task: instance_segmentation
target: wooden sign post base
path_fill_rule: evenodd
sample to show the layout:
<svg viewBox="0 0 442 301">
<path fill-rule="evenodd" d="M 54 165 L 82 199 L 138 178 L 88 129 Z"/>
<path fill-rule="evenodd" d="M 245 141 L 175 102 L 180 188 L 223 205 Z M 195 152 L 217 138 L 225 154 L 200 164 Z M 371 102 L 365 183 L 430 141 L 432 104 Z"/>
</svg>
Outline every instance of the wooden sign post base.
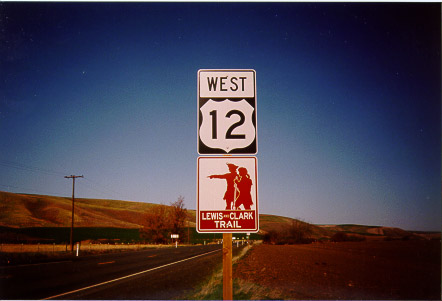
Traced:
<svg viewBox="0 0 442 301">
<path fill-rule="evenodd" d="M 233 300 L 233 290 L 232 269 L 232 233 L 224 233 L 223 236 L 223 300 Z"/>
</svg>

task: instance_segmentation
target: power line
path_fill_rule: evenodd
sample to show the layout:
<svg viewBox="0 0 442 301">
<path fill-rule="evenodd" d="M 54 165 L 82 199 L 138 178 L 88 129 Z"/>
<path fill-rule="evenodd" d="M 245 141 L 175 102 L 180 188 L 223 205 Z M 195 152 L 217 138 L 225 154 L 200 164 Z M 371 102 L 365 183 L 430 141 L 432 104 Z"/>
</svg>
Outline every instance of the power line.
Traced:
<svg viewBox="0 0 442 301">
<path fill-rule="evenodd" d="M 53 176 L 64 176 L 66 173 L 61 172 L 49 169 L 38 167 L 5 160 L 0 160 L 0 166 L 2 166 L 19 170 L 26 171 L 48 175 Z M 111 189 L 107 186 L 99 183 L 89 178 L 85 178 L 89 183 L 85 183 L 88 188 L 95 191 L 108 196 L 112 196 L 112 198 L 116 198 L 113 196 L 116 195 L 120 198 L 125 198 L 125 196 L 119 192 Z M 2 185 L 2 186 L 28 190 L 39 192 L 38 190 L 19 187 L 14 187 L 10 185 Z"/>
<path fill-rule="evenodd" d="M 58 193 L 50 192 L 36 189 L 30 188 L 20 187 L 12 185 L 10 185 L 0 184 L 1 187 L 6 187 L 9 191 L 12 187 L 14 189 L 18 189 L 26 191 L 30 191 L 35 193 L 48 195 L 52 196 L 61 195 Z M 21 192 L 24 193 L 26 192 Z"/>
<path fill-rule="evenodd" d="M 52 175 L 56 176 L 65 175 L 65 173 L 60 172 L 42 168 L 37 167 L 23 164 L 9 161 L 1 160 L 0 163 L 1 166 L 18 169 L 19 170 L 28 171 L 38 173 L 42 173 L 48 175 Z"/>
<path fill-rule="evenodd" d="M 83 178 L 87 181 L 91 183 L 95 186 L 97 186 L 101 188 L 101 189 L 98 189 L 91 186 L 88 186 L 92 189 L 98 192 L 109 195 L 119 195 L 119 196 L 124 198 L 124 197 L 121 193 L 111 189 L 110 188 L 95 181 L 88 178 Z M 101 190 L 102 188 L 104 190 Z"/>
</svg>

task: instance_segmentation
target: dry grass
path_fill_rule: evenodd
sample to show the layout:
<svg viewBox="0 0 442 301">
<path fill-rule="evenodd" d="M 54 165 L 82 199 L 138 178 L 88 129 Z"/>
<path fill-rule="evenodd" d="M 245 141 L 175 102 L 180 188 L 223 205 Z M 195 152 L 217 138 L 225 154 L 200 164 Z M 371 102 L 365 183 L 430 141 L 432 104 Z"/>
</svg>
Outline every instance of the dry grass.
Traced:
<svg viewBox="0 0 442 301">
<path fill-rule="evenodd" d="M 71 210 L 72 202 L 70 197 L 62 197 L 39 195 L 19 194 L 0 191 L 0 226 L 17 228 L 38 227 L 69 227 L 71 219 Z M 144 218 L 144 214 L 154 207 L 160 205 L 151 203 L 116 200 L 96 199 L 87 199 L 77 198 L 75 201 L 75 223 L 76 227 L 103 227 L 126 228 L 139 228 L 143 226 Z M 187 220 L 190 225 L 194 225 L 195 215 L 195 211 L 189 210 Z"/>
<path fill-rule="evenodd" d="M 212 275 L 211 275 L 209 279 L 198 288 L 189 296 L 185 299 L 204 300 L 217 300 L 222 299 L 223 295 L 223 272 L 221 263 Z M 233 265 L 240 259 L 245 256 L 252 246 L 248 245 L 240 250 L 240 252 L 233 257 L 232 262 Z M 234 282 L 234 299 L 244 299 L 240 297 L 244 295 L 244 289 L 242 286 L 240 291 Z M 252 290 L 255 288 L 253 284 L 249 284 L 248 289 Z M 258 242 L 254 244 L 258 244 L 262 242 Z"/>
<path fill-rule="evenodd" d="M 6 192 L 0 192 L 0 226 L 13 227 L 68 227 L 71 220 L 71 208 L 72 202 L 70 198 L 35 195 L 17 194 Z M 75 221 L 77 227 L 108 227 L 131 228 L 139 228 L 143 218 L 143 214 L 151 208 L 154 204 L 113 200 L 87 199 L 76 199 L 75 206 Z"/>
<path fill-rule="evenodd" d="M 0 252 L 7 253 L 42 253 L 61 252 L 65 252 L 69 250 L 71 246 L 64 244 L 0 244 Z M 171 245 L 164 246 L 162 245 L 133 244 L 132 244 L 83 244 L 79 246 L 79 251 L 99 251 L 97 252 L 105 251 L 128 250 L 136 250 L 148 248 L 171 247 Z M 78 248 L 74 244 L 74 249 Z"/>
<path fill-rule="evenodd" d="M 33 264 L 45 262 L 50 262 L 70 259 L 76 256 L 76 245 L 74 245 L 74 252 L 70 253 L 70 245 L 62 244 L 0 244 L 0 266 L 18 265 L 27 264 Z M 83 244 L 78 247 L 79 249 L 78 256 L 82 256 L 121 252 L 128 252 L 156 248 L 175 248 L 175 245 L 161 245 L 139 244 Z"/>
</svg>

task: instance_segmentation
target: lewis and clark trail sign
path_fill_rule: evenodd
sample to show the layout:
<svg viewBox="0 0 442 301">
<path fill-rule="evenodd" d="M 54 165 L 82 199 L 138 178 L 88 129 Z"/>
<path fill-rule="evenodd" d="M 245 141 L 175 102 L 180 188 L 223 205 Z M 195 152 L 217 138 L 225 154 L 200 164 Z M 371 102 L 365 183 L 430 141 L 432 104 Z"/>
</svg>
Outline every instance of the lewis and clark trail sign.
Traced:
<svg viewBox="0 0 442 301">
<path fill-rule="evenodd" d="M 256 74 L 254 70 L 198 70 L 198 153 L 202 155 L 231 154 L 244 154 L 253 155 L 257 153 L 257 129 L 256 106 Z"/>
<path fill-rule="evenodd" d="M 197 231 L 201 233 L 234 233 L 259 232 L 258 212 L 257 173 L 257 159 L 254 157 L 199 157 L 197 167 L 198 171 L 197 192 Z"/>
</svg>

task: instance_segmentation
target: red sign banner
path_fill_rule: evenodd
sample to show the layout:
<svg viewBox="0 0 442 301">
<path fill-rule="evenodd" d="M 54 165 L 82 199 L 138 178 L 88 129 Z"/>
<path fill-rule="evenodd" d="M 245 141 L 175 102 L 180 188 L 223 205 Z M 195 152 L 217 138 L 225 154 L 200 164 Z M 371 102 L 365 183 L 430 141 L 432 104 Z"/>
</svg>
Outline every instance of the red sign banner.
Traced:
<svg viewBox="0 0 442 301">
<path fill-rule="evenodd" d="M 245 210 L 243 211 L 239 210 L 235 211 L 231 210 L 227 210 L 223 211 L 199 211 L 200 227 L 204 229 L 234 230 L 244 232 L 244 229 L 254 229 L 256 220 L 255 211 L 253 210 Z"/>
</svg>

